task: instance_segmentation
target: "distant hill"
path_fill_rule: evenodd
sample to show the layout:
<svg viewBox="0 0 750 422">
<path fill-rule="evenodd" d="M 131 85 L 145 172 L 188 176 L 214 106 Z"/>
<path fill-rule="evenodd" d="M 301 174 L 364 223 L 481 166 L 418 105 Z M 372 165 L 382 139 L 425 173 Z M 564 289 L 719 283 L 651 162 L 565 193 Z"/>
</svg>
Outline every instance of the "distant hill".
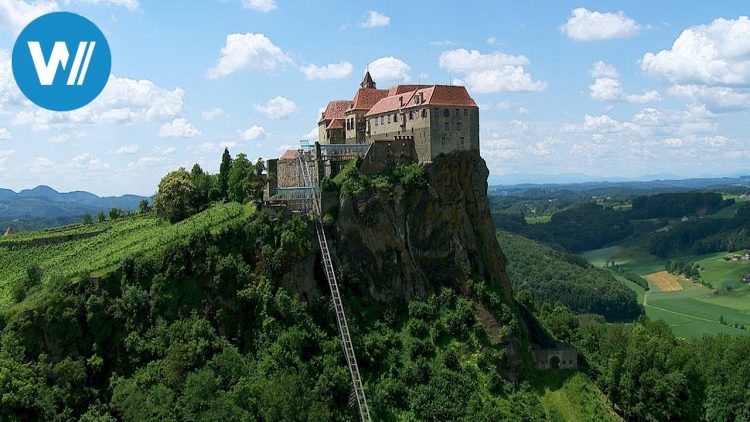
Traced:
<svg viewBox="0 0 750 422">
<path fill-rule="evenodd" d="M 79 191 L 64 193 L 59 192 L 48 186 L 43 185 L 30 189 L 26 189 L 16 193 L 12 190 L 0 188 L 0 227 L 4 228 L 10 226 L 16 231 L 33 230 L 79 222 L 82 215 L 86 213 L 94 214 L 101 210 L 106 211 L 116 207 L 127 211 L 137 209 L 140 201 L 146 197 L 131 195 L 127 195 L 116 197 L 100 197 L 89 192 Z"/>
<path fill-rule="evenodd" d="M 563 179 L 559 182 L 546 181 L 539 183 L 514 183 L 514 178 L 499 176 L 492 176 L 490 182 L 490 195 L 518 195 L 530 190 L 587 192 L 621 190 L 623 189 L 646 193 L 671 192 L 698 189 L 709 189 L 723 187 L 750 187 L 750 176 L 714 178 L 670 179 L 637 180 L 625 181 L 620 180 L 604 181 L 579 181 L 567 182 Z"/>
</svg>

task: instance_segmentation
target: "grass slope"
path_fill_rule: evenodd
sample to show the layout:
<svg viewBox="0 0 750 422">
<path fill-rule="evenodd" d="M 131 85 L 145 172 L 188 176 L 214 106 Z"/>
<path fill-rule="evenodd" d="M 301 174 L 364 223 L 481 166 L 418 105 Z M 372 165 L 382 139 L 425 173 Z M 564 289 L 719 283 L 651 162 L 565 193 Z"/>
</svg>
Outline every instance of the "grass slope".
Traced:
<svg viewBox="0 0 750 422">
<path fill-rule="evenodd" d="M 65 228 L 23 234 L 6 238 L 0 238 L 0 307 L 9 303 L 12 284 L 25 276 L 26 268 L 32 264 L 38 264 L 45 273 L 45 282 L 56 276 L 70 277 L 85 273 L 97 276 L 112 270 L 126 257 L 143 254 L 185 238 L 195 231 L 207 228 L 217 230 L 232 222 L 245 217 L 254 211 L 252 207 L 235 204 L 216 204 L 207 210 L 189 219 L 173 225 L 161 221 L 153 215 L 148 215 L 89 225 L 70 226 Z"/>
<path fill-rule="evenodd" d="M 548 420 L 553 422 L 562 421 L 622 421 L 620 417 L 614 413 L 604 394 L 600 391 L 588 377 L 582 373 L 568 370 L 558 370 L 554 371 L 540 372 L 539 377 L 535 387 L 539 395 Z"/>
</svg>

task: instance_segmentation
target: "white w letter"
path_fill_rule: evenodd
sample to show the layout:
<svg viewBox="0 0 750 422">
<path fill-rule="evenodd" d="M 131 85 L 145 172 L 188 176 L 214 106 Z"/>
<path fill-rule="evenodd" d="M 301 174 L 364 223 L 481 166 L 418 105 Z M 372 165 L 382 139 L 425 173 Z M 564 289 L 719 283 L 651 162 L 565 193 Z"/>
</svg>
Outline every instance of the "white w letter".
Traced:
<svg viewBox="0 0 750 422">
<path fill-rule="evenodd" d="M 40 43 L 35 41 L 33 42 L 29 41 L 28 45 L 37 74 L 41 85 L 46 86 L 52 85 L 59 65 L 65 70 L 69 57 L 69 53 L 66 44 L 61 41 L 55 41 L 49 61 L 45 63 Z"/>
</svg>

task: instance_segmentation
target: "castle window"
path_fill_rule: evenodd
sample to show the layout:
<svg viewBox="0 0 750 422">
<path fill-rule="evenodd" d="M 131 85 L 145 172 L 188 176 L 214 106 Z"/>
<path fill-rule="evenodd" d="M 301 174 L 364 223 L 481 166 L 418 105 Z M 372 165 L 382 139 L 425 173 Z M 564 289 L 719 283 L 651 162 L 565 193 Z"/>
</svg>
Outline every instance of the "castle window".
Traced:
<svg viewBox="0 0 750 422">
<path fill-rule="evenodd" d="M 409 120 L 413 120 L 413 111 L 410 111 L 409 114 Z"/>
<path fill-rule="evenodd" d="M 384 116 L 380 116 L 380 123 L 381 125 L 384 124 Z"/>
<path fill-rule="evenodd" d="M 460 109 L 455 109 L 455 115 L 456 117 L 460 117 Z"/>
<path fill-rule="evenodd" d="M 439 117 L 439 108 L 436 108 L 434 109 L 433 110 L 434 117 Z"/>
<path fill-rule="evenodd" d="M 456 122 L 456 129 L 457 131 L 461 131 L 462 127 L 461 122 Z"/>
<path fill-rule="evenodd" d="M 387 115 L 387 123 L 391 123 L 391 115 L 389 115 L 391 114 Z"/>
<path fill-rule="evenodd" d="M 468 109 L 464 109 L 464 117 L 468 117 Z"/>
<path fill-rule="evenodd" d="M 394 123 L 397 122 L 397 115 L 395 112 L 393 115 L 393 121 Z"/>
<path fill-rule="evenodd" d="M 445 135 L 443 135 L 441 140 L 441 144 L 444 145 L 446 145 L 446 139 Z"/>
<path fill-rule="evenodd" d="M 444 117 L 449 118 L 450 116 L 450 110 L 446 108 L 445 110 L 444 108 L 443 115 Z"/>
<path fill-rule="evenodd" d="M 444 125 L 445 131 L 449 131 L 450 129 L 450 124 L 449 122 L 445 122 Z"/>
<path fill-rule="evenodd" d="M 460 137 L 460 144 L 462 147 L 465 143 L 465 139 L 464 137 Z"/>
<path fill-rule="evenodd" d="M 427 109 L 422 109 L 421 116 L 423 118 L 427 118 Z"/>
</svg>

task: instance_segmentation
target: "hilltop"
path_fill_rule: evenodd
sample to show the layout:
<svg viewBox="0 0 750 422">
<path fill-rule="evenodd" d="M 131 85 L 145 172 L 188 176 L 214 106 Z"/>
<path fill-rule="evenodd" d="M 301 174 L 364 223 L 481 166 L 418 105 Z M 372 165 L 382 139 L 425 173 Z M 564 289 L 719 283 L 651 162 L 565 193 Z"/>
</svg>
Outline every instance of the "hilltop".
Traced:
<svg viewBox="0 0 750 422">
<path fill-rule="evenodd" d="M 134 421 L 172 417 L 210 420 L 354 420 L 357 411 L 347 405 L 351 386 L 337 332 L 329 313 L 329 290 L 320 266 L 311 221 L 279 209 L 235 213 L 219 225 L 214 220 L 223 207 L 247 209 L 232 203 L 213 206 L 171 226 L 151 214 L 114 221 L 15 236 L 0 243 L 0 263 L 11 265 L 1 278 L 26 289 L 5 305 L 0 322 L 3 337 L 0 365 L 12 377 L 0 404 L 0 418 L 23 414 L 32 419 L 49 419 L 59 415 L 100 420 L 109 416 Z M 424 166 L 416 164 L 392 175 L 363 176 L 350 169 L 330 185 L 326 222 L 341 272 L 341 290 L 371 409 L 376 420 L 414 419 L 429 420 L 541 419 L 558 414 L 616 418 L 599 392 L 584 375 L 565 370 L 550 378 L 537 375 L 530 358 L 529 318 L 517 308 L 505 270 L 506 261 L 495 240 L 486 197 L 486 167 L 479 156 L 464 154 Z M 47 253 L 33 272 L 23 270 L 33 255 Z"/>
</svg>

